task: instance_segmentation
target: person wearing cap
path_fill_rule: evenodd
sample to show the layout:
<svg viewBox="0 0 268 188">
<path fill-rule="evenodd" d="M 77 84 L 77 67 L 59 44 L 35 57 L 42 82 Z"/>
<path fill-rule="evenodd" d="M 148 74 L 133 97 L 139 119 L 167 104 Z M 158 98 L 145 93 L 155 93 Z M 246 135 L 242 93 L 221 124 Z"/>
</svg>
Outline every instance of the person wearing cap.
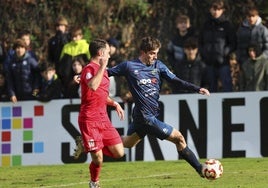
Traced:
<svg viewBox="0 0 268 188">
<path fill-rule="evenodd" d="M 32 100 L 36 98 L 34 97 L 38 92 L 40 85 L 40 83 L 41 79 L 39 70 L 38 63 L 35 58 L 32 57 L 27 50 L 27 46 L 25 42 L 21 39 L 17 39 L 14 44 L 13 47 L 15 53 L 11 58 L 7 65 L 8 65 L 7 74 L 7 79 L 8 91 L 10 98 L 10 100 L 14 103 L 15 103 L 19 100 Z"/>
<path fill-rule="evenodd" d="M 48 44 L 48 61 L 49 61 L 55 64 L 57 70 L 61 52 L 65 44 L 71 41 L 71 39 L 68 30 L 68 22 L 66 18 L 62 16 L 59 16 L 56 21 L 55 26 L 56 32 L 54 36 L 49 39 Z"/>
</svg>

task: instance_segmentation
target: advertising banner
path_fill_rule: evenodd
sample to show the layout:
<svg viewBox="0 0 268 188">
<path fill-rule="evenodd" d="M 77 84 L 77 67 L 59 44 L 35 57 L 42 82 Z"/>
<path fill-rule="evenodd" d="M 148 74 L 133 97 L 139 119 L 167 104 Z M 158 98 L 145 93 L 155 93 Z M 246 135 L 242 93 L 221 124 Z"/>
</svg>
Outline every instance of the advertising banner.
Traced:
<svg viewBox="0 0 268 188">
<path fill-rule="evenodd" d="M 189 146 L 196 154 L 200 158 L 251 157 L 268 157 L 268 139 L 264 137 L 268 134 L 268 92 L 239 92 L 237 93 L 214 93 L 209 97 L 196 94 L 174 95 L 162 95 L 160 98 L 160 114 L 159 118 L 182 132 Z M 82 155 L 78 160 L 74 160 L 72 155 L 75 147 L 75 137 L 80 134 L 77 122 L 80 104 L 80 99 L 71 100 L 67 99 L 55 100 L 46 103 L 42 103 L 37 101 L 22 101 L 15 104 L 4 102 L 0 102 L 0 166 L 40 165 L 55 164 L 78 163 L 86 162 L 91 160 L 89 155 Z M 175 160 L 179 158 L 175 145 L 166 141 L 162 141 L 149 135 L 144 140 L 135 147 L 131 149 L 125 149 L 126 156 L 120 160 L 126 161 Z M 113 108 L 107 108 L 112 122 L 121 135 L 126 135 L 128 125 L 131 121 L 131 111 L 134 104 L 120 103 L 125 111 L 125 120 L 121 122 L 118 118 L 116 112 Z"/>
</svg>

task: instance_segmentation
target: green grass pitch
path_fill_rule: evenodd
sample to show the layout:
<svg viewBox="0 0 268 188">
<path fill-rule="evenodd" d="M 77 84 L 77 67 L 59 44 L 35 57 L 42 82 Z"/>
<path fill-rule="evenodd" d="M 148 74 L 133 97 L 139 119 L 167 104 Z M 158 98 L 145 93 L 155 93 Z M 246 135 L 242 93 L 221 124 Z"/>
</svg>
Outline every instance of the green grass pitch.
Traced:
<svg viewBox="0 0 268 188">
<path fill-rule="evenodd" d="M 223 176 L 216 180 L 211 181 L 200 178 L 196 172 L 184 160 L 172 161 L 136 162 L 105 162 L 102 169 L 101 176 L 101 184 L 102 188 L 216 188 L 264 188 L 268 187 L 268 158 L 229 158 L 225 159 L 220 159 L 224 169 Z M 31 166 L 1 167 L 0 170 L 0 188 L 58 188 L 62 187 L 71 188 L 84 188 L 88 187 L 88 164 L 85 163 L 81 164 L 52 165 L 44 166 Z M 206 160 L 201 159 L 201 163 Z"/>
</svg>

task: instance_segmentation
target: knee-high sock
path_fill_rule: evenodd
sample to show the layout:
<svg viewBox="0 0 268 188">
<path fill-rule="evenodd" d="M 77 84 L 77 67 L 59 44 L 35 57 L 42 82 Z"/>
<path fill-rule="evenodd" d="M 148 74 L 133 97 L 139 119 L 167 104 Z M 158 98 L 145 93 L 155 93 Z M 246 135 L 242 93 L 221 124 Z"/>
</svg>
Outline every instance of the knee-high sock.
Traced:
<svg viewBox="0 0 268 188">
<path fill-rule="evenodd" d="M 99 180 L 100 173 L 101 169 L 101 166 L 99 165 L 97 165 L 93 162 L 91 162 L 89 166 L 90 176 L 91 181 L 95 182 Z"/>
<path fill-rule="evenodd" d="M 197 159 L 195 155 L 188 147 L 187 145 L 187 147 L 180 151 L 177 152 L 197 171 L 201 171 L 200 170 L 202 166 L 198 160 Z"/>
</svg>

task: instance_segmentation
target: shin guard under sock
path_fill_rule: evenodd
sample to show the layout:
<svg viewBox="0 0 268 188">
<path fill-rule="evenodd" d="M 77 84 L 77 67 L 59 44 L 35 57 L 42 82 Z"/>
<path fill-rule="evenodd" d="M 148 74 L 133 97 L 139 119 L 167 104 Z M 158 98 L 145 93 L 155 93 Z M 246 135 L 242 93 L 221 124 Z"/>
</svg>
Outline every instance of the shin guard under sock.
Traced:
<svg viewBox="0 0 268 188">
<path fill-rule="evenodd" d="M 182 158 L 186 160 L 195 170 L 199 172 L 200 170 L 201 167 L 202 169 L 202 166 L 198 160 L 197 159 L 195 155 L 188 147 L 187 145 L 187 147 L 180 151 L 178 151 L 178 152 Z"/>
<path fill-rule="evenodd" d="M 93 162 L 91 162 L 89 166 L 90 176 L 91 181 L 96 182 L 99 180 L 100 173 L 101 169 L 101 166 L 99 165 L 97 165 Z"/>
</svg>

